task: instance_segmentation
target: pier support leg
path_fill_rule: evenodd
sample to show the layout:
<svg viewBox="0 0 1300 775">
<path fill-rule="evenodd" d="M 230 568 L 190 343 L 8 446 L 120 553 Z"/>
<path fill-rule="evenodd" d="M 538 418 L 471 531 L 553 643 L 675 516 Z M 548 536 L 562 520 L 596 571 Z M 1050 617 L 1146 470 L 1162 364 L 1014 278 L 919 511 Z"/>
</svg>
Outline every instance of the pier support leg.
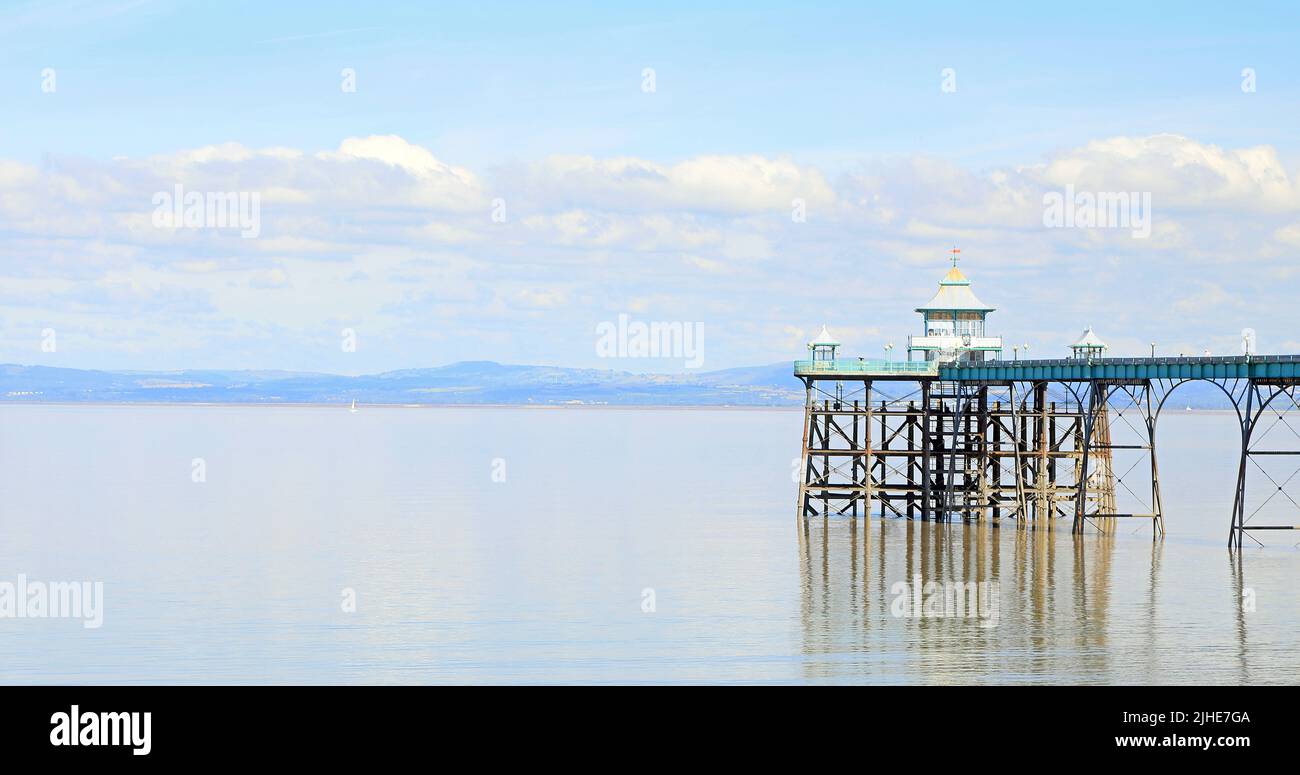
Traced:
<svg viewBox="0 0 1300 775">
<path fill-rule="evenodd" d="M 806 389 L 805 414 L 803 425 L 803 436 L 800 467 L 800 483 L 797 510 L 797 522 L 802 523 L 806 516 L 809 509 L 809 495 L 808 486 L 811 470 L 811 463 L 809 453 L 810 432 L 813 424 L 813 389 L 811 380 L 804 380 Z"/>
<path fill-rule="evenodd" d="M 1231 528 L 1228 539 L 1228 549 L 1241 551 L 1245 517 L 1244 512 L 1246 505 L 1245 501 L 1246 487 L 1247 463 L 1253 427 L 1254 413 L 1254 401 L 1256 389 L 1253 383 L 1247 387 L 1245 405 L 1241 429 L 1241 449 L 1234 500 Z"/>
<path fill-rule="evenodd" d="M 854 400 L 852 404 L 850 448 L 856 450 L 861 449 L 859 435 L 859 415 L 860 409 L 858 400 Z M 850 462 L 850 480 L 858 487 L 864 487 L 864 482 L 861 472 L 863 462 L 862 458 L 854 456 Z M 854 495 L 849 504 L 851 517 L 856 518 L 858 514 L 859 498 Z"/>
<path fill-rule="evenodd" d="M 1078 471 L 1074 516 L 1071 532 L 1075 534 L 1082 534 L 1084 526 L 1086 513 L 1089 472 L 1089 454 L 1091 443 L 1092 428 L 1098 408 L 1098 396 L 1106 397 L 1106 389 L 1105 385 L 1088 383 L 1083 389 L 1087 394 L 1087 407 L 1082 416 L 1082 452 Z M 1081 399 L 1080 406 L 1085 403 Z"/>
<path fill-rule="evenodd" d="M 907 506 L 907 516 L 909 520 L 915 519 L 917 515 L 917 500 L 915 492 L 917 485 L 916 473 L 918 466 L 914 456 L 908 455 L 905 464 L 907 474 L 906 478 L 908 487 L 906 500 Z M 907 429 L 906 442 L 906 449 L 910 452 L 916 450 L 916 440 L 915 436 L 916 426 L 915 405 L 913 401 L 908 404 L 909 413 L 905 420 Z"/>
<path fill-rule="evenodd" d="M 1054 528 L 1056 491 L 1055 467 L 1050 457 L 1053 438 L 1049 422 L 1047 394 L 1047 385 L 1044 381 L 1034 384 L 1034 448 L 1036 455 L 1035 488 L 1036 492 L 1035 515 L 1034 521 L 1036 528 L 1050 529 Z"/>
<path fill-rule="evenodd" d="M 822 509 L 822 515 L 825 519 L 829 514 L 830 502 L 829 490 L 825 485 L 830 483 L 831 467 L 829 454 L 822 454 L 822 471 L 820 480 L 823 486 L 821 491 Z M 830 413 L 830 400 L 824 400 L 823 426 L 821 436 L 821 443 L 822 447 L 829 449 L 831 442 L 831 427 L 832 417 Z"/>
<path fill-rule="evenodd" d="M 922 381 L 921 440 L 922 447 L 921 464 L 922 489 L 921 502 L 921 515 L 922 521 L 929 521 L 931 517 L 931 446 L 930 442 L 931 410 L 931 381 Z"/>
<path fill-rule="evenodd" d="M 1150 460 L 1151 493 L 1153 517 L 1153 539 L 1164 536 L 1163 506 L 1161 494 L 1156 442 L 1156 419 L 1153 413 L 1152 394 L 1152 384 L 1149 380 L 1144 386 L 1144 396 L 1145 416 L 1148 434 L 1148 445 Z"/>
<path fill-rule="evenodd" d="M 872 383 L 868 380 L 864 385 L 864 396 L 863 407 L 865 411 L 864 422 L 864 439 L 865 453 L 862 468 L 862 479 L 860 484 L 863 488 L 864 517 L 869 521 L 873 502 L 873 471 L 874 467 L 873 454 L 872 423 Z M 859 417 L 855 414 L 855 423 Z"/>
</svg>

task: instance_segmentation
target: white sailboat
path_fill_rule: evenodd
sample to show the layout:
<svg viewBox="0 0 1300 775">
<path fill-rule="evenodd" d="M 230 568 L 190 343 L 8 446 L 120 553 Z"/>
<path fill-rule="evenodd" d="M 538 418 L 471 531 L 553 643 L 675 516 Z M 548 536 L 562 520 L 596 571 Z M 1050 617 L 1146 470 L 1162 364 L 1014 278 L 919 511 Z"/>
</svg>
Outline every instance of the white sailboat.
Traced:
<svg viewBox="0 0 1300 775">
<path fill-rule="evenodd" d="M 348 412 L 355 414 L 358 410 L 356 406 L 356 402 L 354 398 Z"/>
</svg>

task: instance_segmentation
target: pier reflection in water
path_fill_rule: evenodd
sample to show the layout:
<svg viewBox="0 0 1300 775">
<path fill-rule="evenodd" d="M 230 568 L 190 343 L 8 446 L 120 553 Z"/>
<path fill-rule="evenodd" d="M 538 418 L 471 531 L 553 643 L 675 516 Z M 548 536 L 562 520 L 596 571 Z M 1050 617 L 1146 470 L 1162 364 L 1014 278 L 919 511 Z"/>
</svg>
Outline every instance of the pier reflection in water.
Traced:
<svg viewBox="0 0 1300 775">
<path fill-rule="evenodd" d="M 1168 579 L 1162 571 L 1164 541 L 1127 540 L 1110 535 L 1019 529 L 1013 524 L 972 524 L 814 517 L 801 523 L 798 545 L 801 580 L 801 618 L 805 680 L 898 683 L 1130 683 L 1287 681 L 1295 659 L 1272 649 L 1277 643 L 1250 641 L 1248 566 L 1220 551 L 1221 572 L 1231 583 L 1219 582 L 1214 594 L 1189 605 L 1181 598 L 1205 579 Z M 1234 620 L 1232 629 L 1215 624 Z"/>
</svg>

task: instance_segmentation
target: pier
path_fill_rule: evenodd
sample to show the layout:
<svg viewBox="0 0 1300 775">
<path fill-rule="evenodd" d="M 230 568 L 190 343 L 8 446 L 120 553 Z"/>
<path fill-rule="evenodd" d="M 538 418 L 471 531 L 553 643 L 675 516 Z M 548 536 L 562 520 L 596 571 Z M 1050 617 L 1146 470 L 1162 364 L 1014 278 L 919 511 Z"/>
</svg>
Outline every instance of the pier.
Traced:
<svg viewBox="0 0 1300 775">
<path fill-rule="evenodd" d="M 839 344 L 826 328 L 808 346 L 811 358 L 794 362 L 794 374 L 806 388 L 798 517 L 869 514 L 933 521 L 1016 520 L 1019 526 L 1050 530 L 1067 521 L 1076 534 L 1088 528 L 1111 534 L 1121 521 L 1149 520 L 1153 538 L 1165 534 L 1156 439 L 1158 421 L 1179 388 L 1193 381 L 1207 382 L 1221 390 L 1235 411 L 1241 439 L 1228 533 L 1228 547 L 1239 550 L 1250 531 L 1300 530 L 1296 524 L 1260 524 L 1251 520 L 1260 511 L 1247 512 L 1246 489 L 1252 475 L 1281 494 L 1288 479 L 1279 481 L 1255 461 L 1265 456 L 1294 456 L 1300 474 L 1300 435 L 1290 426 L 1286 411 L 1300 409 L 1295 388 L 1300 384 L 1300 355 L 1275 356 L 1108 358 L 1106 344 L 1088 327 L 1064 359 L 1004 360 L 1002 339 L 986 334 L 988 307 L 975 297 L 953 254 L 953 264 L 932 302 L 920 308 L 926 329 L 908 341 L 908 361 L 838 357 Z M 1256 449 L 1261 424 L 1290 429 L 1291 449 Z M 1121 512 L 1116 504 L 1121 489 L 1143 508 Z"/>
</svg>

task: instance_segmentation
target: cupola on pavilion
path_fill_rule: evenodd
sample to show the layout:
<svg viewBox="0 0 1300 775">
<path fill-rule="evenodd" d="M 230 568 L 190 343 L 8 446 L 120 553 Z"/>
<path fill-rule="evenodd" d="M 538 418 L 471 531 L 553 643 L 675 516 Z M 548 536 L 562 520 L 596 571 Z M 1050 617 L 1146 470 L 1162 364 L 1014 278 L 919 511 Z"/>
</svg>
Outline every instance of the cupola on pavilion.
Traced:
<svg viewBox="0 0 1300 775">
<path fill-rule="evenodd" d="M 923 317 L 923 334 L 908 337 L 908 360 L 977 362 L 999 357 L 1004 343 L 1001 337 L 988 335 L 986 326 L 988 314 L 996 309 L 980 300 L 972 291 L 970 281 L 957 266 L 959 250 L 955 248 L 951 252 L 952 267 L 939 283 L 938 291 L 926 304 L 915 309 Z"/>
</svg>

